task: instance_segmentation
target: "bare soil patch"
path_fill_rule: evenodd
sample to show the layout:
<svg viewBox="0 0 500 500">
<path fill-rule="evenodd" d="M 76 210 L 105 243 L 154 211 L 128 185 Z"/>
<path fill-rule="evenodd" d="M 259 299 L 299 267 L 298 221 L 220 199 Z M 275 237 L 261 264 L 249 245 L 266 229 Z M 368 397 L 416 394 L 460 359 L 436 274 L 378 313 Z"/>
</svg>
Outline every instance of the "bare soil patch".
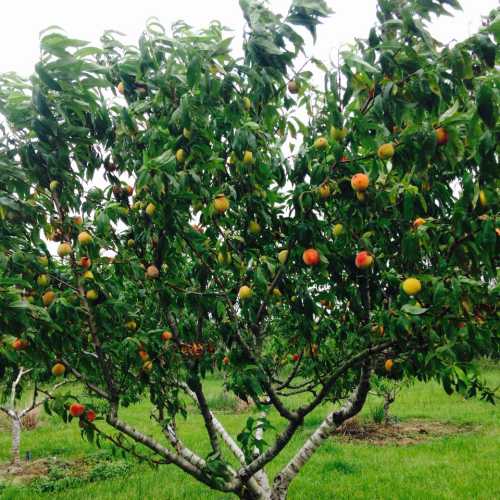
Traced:
<svg viewBox="0 0 500 500">
<path fill-rule="evenodd" d="M 416 444 L 428 440 L 463 433 L 475 431 L 474 425 L 457 425 L 441 422 L 422 420 L 411 420 L 387 425 L 364 422 L 357 419 L 352 419 L 347 421 L 334 433 L 334 437 L 343 441 L 358 442 L 364 442 L 376 445 L 398 445 L 402 446 Z"/>
</svg>

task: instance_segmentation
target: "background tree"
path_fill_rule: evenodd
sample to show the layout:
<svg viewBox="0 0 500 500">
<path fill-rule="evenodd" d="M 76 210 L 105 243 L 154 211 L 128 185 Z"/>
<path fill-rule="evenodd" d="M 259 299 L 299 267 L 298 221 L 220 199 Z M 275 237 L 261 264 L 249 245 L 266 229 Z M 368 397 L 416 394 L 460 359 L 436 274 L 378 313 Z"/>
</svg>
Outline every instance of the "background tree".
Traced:
<svg viewBox="0 0 500 500">
<path fill-rule="evenodd" d="M 0 212 L 0 226 L 2 238 L 0 246 L 0 309 L 2 313 L 0 320 L 0 411 L 10 420 L 12 439 L 11 455 L 12 471 L 20 467 L 20 457 L 21 435 L 23 418 L 53 397 L 54 391 L 67 381 L 62 381 L 48 389 L 47 384 L 52 385 L 51 375 L 44 363 L 41 367 L 36 362 L 36 357 L 32 356 L 28 359 L 25 352 L 29 345 L 29 338 L 36 336 L 39 327 L 43 324 L 50 328 L 51 318 L 45 309 L 35 304 L 33 284 L 38 287 L 51 279 L 46 272 L 46 256 L 40 256 L 32 269 L 40 272 L 34 281 L 31 274 L 24 273 L 24 278 L 20 276 L 20 269 L 24 269 L 25 257 L 21 250 L 26 234 L 27 225 L 23 224 L 31 217 L 32 210 L 29 204 L 25 204 L 10 193 L 6 194 Z M 61 363 L 54 371 L 58 376 L 62 375 L 64 367 Z M 22 397 L 32 390 L 32 395 L 28 396 L 24 405 L 20 407 Z M 21 186 L 25 181 L 21 175 L 15 175 Z M 22 365 L 26 361 L 32 367 L 26 368 Z M 28 275 L 30 280 L 24 280 Z"/>
<path fill-rule="evenodd" d="M 59 363 L 105 405 L 100 412 L 107 426 L 82 404 L 56 399 L 51 409 L 78 420 L 87 438 L 103 438 L 154 464 L 173 464 L 212 488 L 246 498 L 285 499 L 291 480 L 338 425 L 363 409 L 374 365 L 388 353 L 407 378 L 438 379 L 447 391 L 494 398 L 479 379 L 474 359 L 482 355 L 499 355 L 496 270 L 498 219 L 497 118 L 498 76 L 495 70 L 499 21 L 494 11 L 480 32 L 452 46 L 443 46 L 431 37 L 425 26 L 430 17 L 460 6 L 455 0 L 379 0 L 376 27 L 342 54 L 338 66 L 330 67 L 312 57 L 306 60 L 325 76 L 318 86 L 305 66 L 294 70 L 294 62 L 305 46 L 298 26 L 315 36 L 317 24 L 330 13 L 324 0 L 293 0 L 286 18 L 275 15 L 264 2 L 240 0 L 247 24 L 243 59 L 233 59 L 224 30 L 215 22 L 201 32 L 176 22 L 170 37 L 156 20 L 149 22 L 137 48 L 123 45 L 113 32 L 104 33 L 101 49 L 52 31 L 41 38 L 41 58 L 29 83 L 10 73 L 0 80 L 0 109 L 6 122 L 0 159 L 1 207 L 8 222 L 14 203 L 29 205 L 31 216 L 21 221 L 25 237 L 6 244 L 4 263 L 33 289 L 36 306 L 46 308 L 51 321 L 26 334 L 25 357 L 49 367 Z M 216 367 L 227 372 L 228 387 L 241 398 L 255 401 L 261 416 L 250 419 L 235 441 L 207 405 L 203 378 Z M 319 405 L 334 403 L 333 409 L 271 482 L 265 471 Z M 206 456 L 187 448 L 179 438 L 180 417 L 186 414 L 186 397 L 194 401 L 204 419 L 210 451 Z M 123 420 L 119 410 L 148 394 L 163 441 Z M 50 282 L 36 282 L 42 255 L 46 256 Z M 281 416 L 282 426 L 273 430 L 266 415 L 272 409 Z M 56 243 L 57 255 L 49 255 L 41 230 Z M 291 395 L 308 393 L 308 401 L 297 406 Z"/>
<path fill-rule="evenodd" d="M 411 379 L 402 379 L 401 374 L 402 370 L 393 370 L 393 362 L 390 358 L 385 361 L 386 368 L 385 371 L 391 373 L 380 373 L 372 378 L 371 383 L 371 393 L 376 396 L 382 399 L 382 404 L 372 409 L 372 416 L 375 423 L 383 423 L 387 425 L 398 421 L 397 417 L 393 417 L 390 413 L 390 406 L 396 401 L 396 397 L 400 394 L 403 389 L 408 388 L 411 384 Z"/>
<path fill-rule="evenodd" d="M 20 408 L 18 400 L 22 394 L 23 384 L 33 380 L 29 378 L 29 375 L 33 376 L 33 368 L 27 369 L 21 366 L 15 367 L 11 370 L 11 377 L 6 376 L 2 381 L 6 388 L 10 389 L 10 393 L 5 394 L 5 401 L 0 402 L 0 411 L 10 420 L 11 426 L 12 443 L 11 450 L 11 462 L 12 466 L 11 470 L 14 472 L 20 467 L 21 463 L 20 453 L 21 447 L 21 435 L 23 424 L 23 419 L 28 416 L 33 411 L 42 406 L 47 404 L 49 400 L 54 398 L 55 391 L 60 387 L 70 381 L 63 381 L 56 384 L 50 389 L 40 388 L 36 382 L 34 383 L 33 394 L 29 401 Z"/>
</svg>

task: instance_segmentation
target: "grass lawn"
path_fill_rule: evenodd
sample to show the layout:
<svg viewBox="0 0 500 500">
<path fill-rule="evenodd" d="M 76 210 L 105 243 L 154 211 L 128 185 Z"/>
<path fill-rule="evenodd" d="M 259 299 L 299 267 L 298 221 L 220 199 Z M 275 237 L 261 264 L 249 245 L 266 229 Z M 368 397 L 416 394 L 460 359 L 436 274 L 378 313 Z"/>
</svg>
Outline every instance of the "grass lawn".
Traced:
<svg viewBox="0 0 500 500">
<path fill-rule="evenodd" d="M 361 441 L 346 441 L 337 437 L 328 441 L 309 462 L 292 484 L 289 496 L 291 500 L 314 499 L 463 499 L 500 499 L 500 408 L 477 400 L 465 400 L 458 395 L 449 396 L 435 383 L 419 384 L 403 390 L 391 411 L 403 422 L 418 419 L 451 424 L 467 430 L 442 437 L 434 437 L 409 445 L 388 444 L 381 446 Z M 64 499 L 140 500 L 177 499 L 221 499 L 230 497 L 210 490 L 170 465 L 154 469 L 127 458 L 126 471 L 109 479 L 98 480 L 60 491 L 43 493 L 28 487 L 8 486 L 0 489 L 1 500 Z M 66 460 L 76 460 L 98 451 L 96 447 L 81 439 L 77 422 L 66 425 L 59 418 L 42 415 L 42 424 L 36 430 L 24 432 L 22 439 L 22 453 L 31 450 L 34 459 L 51 456 Z M 307 419 L 304 426 L 277 461 L 269 466 L 268 471 L 272 476 L 281 468 L 328 411 L 328 407 L 321 407 Z M 208 452 L 208 445 L 201 417 L 195 413 L 183 424 L 181 436 L 188 445 L 203 455 Z M 124 419 L 151 434 L 158 434 L 155 425 L 149 422 L 148 404 L 145 402 L 123 410 Z M 218 412 L 218 416 L 234 437 L 242 428 L 251 411 L 244 413 Z M 8 433 L 0 431 L 0 464 L 8 459 L 10 443 Z M 493 386 L 500 385 L 500 367 L 484 367 L 484 374 Z M 207 385 L 208 397 L 215 401 L 222 390 L 219 380 L 211 379 Z M 362 414 L 362 418 L 369 419 L 371 409 L 381 401 L 372 396 Z M 273 413 L 271 419 L 278 429 L 283 422 Z"/>
</svg>

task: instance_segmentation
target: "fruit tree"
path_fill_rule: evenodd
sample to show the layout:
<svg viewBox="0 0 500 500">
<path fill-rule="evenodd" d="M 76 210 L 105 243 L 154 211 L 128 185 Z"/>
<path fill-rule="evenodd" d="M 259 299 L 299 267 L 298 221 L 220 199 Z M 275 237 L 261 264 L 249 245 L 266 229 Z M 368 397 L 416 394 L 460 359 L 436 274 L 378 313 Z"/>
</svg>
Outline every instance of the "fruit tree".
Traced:
<svg viewBox="0 0 500 500">
<path fill-rule="evenodd" d="M 105 32 L 100 48 L 51 30 L 41 36 L 41 57 L 29 81 L 10 73 L 1 76 L 0 204 L 2 263 L 7 275 L 23 281 L 15 290 L 51 318 L 18 336 L 24 347 L 15 353 L 24 367 L 36 363 L 80 382 L 100 405 L 55 399 L 49 409 L 79 421 L 84 436 L 105 439 L 153 464 L 173 464 L 211 488 L 251 499 L 285 499 L 291 481 L 336 427 L 363 409 L 373 372 L 383 376 L 388 367 L 405 377 L 440 380 L 446 391 L 494 398 L 477 373 L 476 357 L 498 355 L 496 256 L 498 249 L 498 75 L 495 70 L 500 22 L 498 12 L 491 12 L 478 32 L 464 40 L 443 46 L 428 33 L 429 18 L 460 8 L 457 0 L 378 0 L 376 26 L 329 65 L 309 56 L 302 65 L 304 41 L 330 13 L 324 0 L 292 0 L 287 16 L 276 16 L 262 0 L 239 0 L 246 23 L 242 59 L 231 56 L 231 40 L 218 22 L 199 32 L 178 21 L 169 35 L 155 19 L 149 22 L 136 47 L 123 44 L 115 32 Z M 259 418 L 250 418 L 238 437 L 231 436 L 208 406 L 204 378 L 213 370 L 222 370 L 229 390 L 258 406 Z M 265 466 L 279 456 L 311 414 L 327 408 L 326 416 L 273 479 L 268 477 Z M 190 449 L 178 437 L 189 399 L 198 408 L 206 428 L 206 448 Z M 152 422 L 163 432 L 160 439 L 126 421 L 120 409 L 147 396 L 152 404 Z M 270 426 L 269 411 L 279 414 L 281 425 Z M 2 331 L 4 352 L 9 349 L 10 331 Z"/>
<path fill-rule="evenodd" d="M 14 255 L 9 252 L 7 260 L 2 253 L 0 273 L 0 309 L 2 313 L 0 321 L 0 412 L 10 421 L 11 433 L 11 471 L 16 470 L 20 464 L 20 449 L 22 421 L 29 413 L 47 402 L 51 399 L 55 390 L 71 380 L 59 380 L 54 383 L 45 365 L 36 363 L 34 358 L 29 360 L 30 368 L 25 368 L 21 363 L 25 360 L 21 353 L 29 348 L 28 337 L 37 332 L 39 326 L 44 323 L 50 326 L 50 316 L 43 307 L 34 305 L 34 296 L 26 294 L 21 295 L 19 290 L 31 290 L 32 283 L 10 274 L 8 268 L 8 260 L 15 259 Z M 16 237 L 20 235 L 18 230 L 11 230 L 0 233 L 7 238 L 2 243 L 15 246 L 14 241 Z M 20 401 L 23 391 L 27 387 L 33 389 L 33 393 L 23 406 Z M 36 282 L 44 282 L 48 278 L 45 274 L 40 274 Z M 5 225 L 0 221 L 0 228 L 6 229 Z M 61 363 L 59 370 L 65 369 Z M 7 331 L 11 335 L 4 335 Z M 22 228 L 17 224 L 17 229 Z"/>
</svg>

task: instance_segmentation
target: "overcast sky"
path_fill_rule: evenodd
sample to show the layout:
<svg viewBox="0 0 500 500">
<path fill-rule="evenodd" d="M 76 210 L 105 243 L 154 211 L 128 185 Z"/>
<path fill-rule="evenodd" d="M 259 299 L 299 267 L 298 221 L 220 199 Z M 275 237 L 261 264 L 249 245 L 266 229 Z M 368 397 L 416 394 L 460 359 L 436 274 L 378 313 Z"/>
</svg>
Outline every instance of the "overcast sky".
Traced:
<svg viewBox="0 0 500 500">
<path fill-rule="evenodd" d="M 39 32 L 52 25 L 59 25 L 72 37 L 87 40 L 95 44 L 104 30 L 114 29 L 127 34 L 127 41 L 135 44 L 148 17 L 156 16 L 166 28 L 179 18 L 196 27 L 202 27 L 215 18 L 234 30 L 237 45 L 244 24 L 237 0 L 140 0 L 135 2 L 124 0 L 87 0 L 78 2 L 65 0 L 3 0 L 0 21 L 0 72 L 15 71 L 25 76 L 30 74 L 38 57 Z M 326 0 L 335 13 L 320 27 L 317 45 L 311 49 L 314 55 L 324 60 L 340 46 L 351 41 L 356 37 L 366 37 L 375 19 L 376 0 Z M 481 17 L 497 6 L 498 0 L 462 0 L 463 11 L 453 18 L 441 18 L 433 23 L 432 34 L 441 41 L 448 42 L 454 39 L 460 40 L 474 32 L 480 24 Z M 270 0 L 271 7 L 277 12 L 285 13 L 291 0 Z"/>
</svg>

